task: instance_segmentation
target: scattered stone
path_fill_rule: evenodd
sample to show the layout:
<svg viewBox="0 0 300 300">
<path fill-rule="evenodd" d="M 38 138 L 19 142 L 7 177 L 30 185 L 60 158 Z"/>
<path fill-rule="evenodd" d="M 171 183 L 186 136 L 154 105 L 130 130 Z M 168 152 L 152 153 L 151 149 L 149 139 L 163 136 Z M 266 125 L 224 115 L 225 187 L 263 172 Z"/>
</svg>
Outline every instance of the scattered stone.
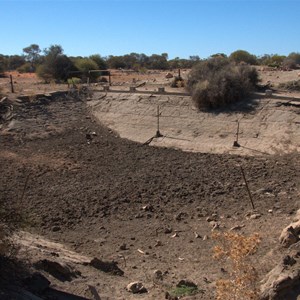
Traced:
<svg viewBox="0 0 300 300">
<path fill-rule="evenodd" d="M 153 272 L 153 276 L 155 280 L 159 280 L 162 281 L 163 279 L 163 274 L 161 270 L 156 270 Z"/>
<path fill-rule="evenodd" d="M 197 288 L 197 285 L 193 282 L 191 280 L 185 279 L 184 280 L 180 280 L 178 284 L 175 286 L 180 287 L 185 287 L 183 286 L 187 287 L 190 287 Z"/>
<path fill-rule="evenodd" d="M 268 213 L 272 213 L 271 214 L 274 212 L 272 211 L 274 210 L 270 209 L 269 208 Z"/>
<path fill-rule="evenodd" d="M 173 78 L 173 75 L 169 72 L 168 72 L 165 77 L 165 78 L 170 79 L 168 78 Z"/>
<path fill-rule="evenodd" d="M 145 211 L 153 212 L 154 210 L 154 209 L 153 205 L 149 204 L 144 206 L 141 208 Z"/>
<path fill-rule="evenodd" d="M 56 232 L 61 230 L 61 227 L 59 226 L 53 226 L 52 229 L 53 232 Z"/>
<path fill-rule="evenodd" d="M 201 235 L 196 232 L 194 232 L 195 238 L 201 238 Z"/>
<path fill-rule="evenodd" d="M 167 234 L 173 233 L 172 232 L 172 228 L 168 227 L 164 229 L 164 233 Z"/>
<path fill-rule="evenodd" d="M 180 221 L 186 218 L 187 218 L 188 214 L 183 212 L 181 212 L 175 216 L 175 220 Z"/>
<path fill-rule="evenodd" d="M 119 247 L 121 251 L 122 250 L 127 250 L 128 249 L 126 243 L 123 244 Z"/>
<path fill-rule="evenodd" d="M 130 292 L 134 294 L 146 293 L 148 292 L 147 290 L 141 282 L 137 281 L 136 282 L 132 282 L 128 284 L 126 288 L 128 292 Z"/>
<path fill-rule="evenodd" d="M 210 216 L 206 218 L 206 221 L 209 222 L 216 222 L 216 217 Z"/>
<path fill-rule="evenodd" d="M 209 239 L 210 238 L 206 235 L 204 235 L 203 240 L 204 241 Z"/>
<path fill-rule="evenodd" d="M 155 245 L 153 246 L 157 247 L 162 246 L 162 242 L 159 240 L 157 240 Z"/>
<path fill-rule="evenodd" d="M 118 263 L 114 261 L 108 262 L 102 261 L 97 258 L 93 258 L 89 264 L 90 265 L 95 268 L 106 273 L 109 273 L 113 275 L 123 276 L 124 275 L 124 271 L 121 270 L 117 265 Z"/>
<path fill-rule="evenodd" d="M 175 233 L 170 237 L 174 238 L 179 236 L 178 233 Z"/>
<path fill-rule="evenodd" d="M 144 214 L 138 213 L 136 216 L 135 214 L 135 218 L 138 219 L 145 217 L 142 215 Z"/>
<path fill-rule="evenodd" d="M 171 296 L 168 291 L 167 293 L 166 291 L 165 295 L 165 299 L 170 300 L 178 300 L 180 299 L 176 296 Z"/>
<path fill-rule="evenodd" d="M 140 249 L 137 250 L 137 251 L 142 254 L 146 254 L 146 252 Z"/>
<path fill-rule="evenodd" d="M 228 231 L 233 231 L 242 229 L 242 228 L 246 226 L 243 224 L 241 225 L 236 225 L 229 229 L 231 230 Z"/>
<path fill-rule="evenodd" d="M 283 230 L 279 238 L 280 243 L 285 247 L 287 248 L 291 245 L 299 241 L 300 226 L 300 221 L 292 223 L 290 225 L 283 229 Z"/>
<path fill-rule="evenodd" d="M 257 219 L 261 217 L 261 214 L 256 213 L 249 216 L 251 217 L 248 218 L 253 219 Z"/>
</svg>

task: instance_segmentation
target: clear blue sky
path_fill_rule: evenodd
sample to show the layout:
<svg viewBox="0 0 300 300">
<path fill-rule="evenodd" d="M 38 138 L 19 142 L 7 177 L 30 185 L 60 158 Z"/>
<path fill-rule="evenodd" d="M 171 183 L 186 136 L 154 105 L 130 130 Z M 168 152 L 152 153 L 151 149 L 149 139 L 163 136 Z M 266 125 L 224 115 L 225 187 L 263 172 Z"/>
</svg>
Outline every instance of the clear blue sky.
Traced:
<svg viewBox="0 0 300 300">
<path fill-rule="evenodd" d="M 39 45 L 43 49 L 53 44 L 60 44 L 67 55 L 75 56 L 79 55 L 86 56 L 97 53 L 103 56 L 111 55 L 122 55 L 133 52 L 149 54 L 167 52 L 170 58 L 178 57 L 187 58 L 191 55 L 198 55 L 202 58 L 206 58 L 212 54 L 221 52 L 227 54 L 239 49 L 246 50 L 255 55 L 270 54 L 276 53 L 286 55 L 292 52 L 300 52 L 300 0 L 210 0 L 59 0 L 0 0 L 0 54 L 22 54 L 22 49 L 34 43 Z"/>
</svg>

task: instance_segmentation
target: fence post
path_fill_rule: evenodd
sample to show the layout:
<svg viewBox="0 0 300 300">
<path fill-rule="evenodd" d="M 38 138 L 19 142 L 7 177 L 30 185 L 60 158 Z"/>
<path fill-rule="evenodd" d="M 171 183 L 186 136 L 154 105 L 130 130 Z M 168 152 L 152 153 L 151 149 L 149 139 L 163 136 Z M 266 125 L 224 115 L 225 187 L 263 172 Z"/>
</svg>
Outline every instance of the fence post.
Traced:
<svg viewBox="0 0 300 300">
<path fill-rule="evenodd" d="M 13 78 L 11 74 L 10 76 L 10 80 L 11 88 L 11 93 L 14 93 Z"/>
</svg>

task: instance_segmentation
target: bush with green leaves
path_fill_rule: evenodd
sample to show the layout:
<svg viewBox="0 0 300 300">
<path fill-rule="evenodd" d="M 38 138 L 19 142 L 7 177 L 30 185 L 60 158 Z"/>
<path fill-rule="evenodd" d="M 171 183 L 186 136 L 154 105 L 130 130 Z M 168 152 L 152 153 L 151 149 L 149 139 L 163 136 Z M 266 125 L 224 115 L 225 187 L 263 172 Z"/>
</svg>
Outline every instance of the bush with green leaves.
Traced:
<svg viewBox="0 0 300 300">
<path fill-rule="evenodd" d="M 100 72 L 90 72 L 92 73 L 88 72 L 94 70 L 99 70 L 97 63 L 93 60 L 89 58 L 78 58 L 76 59 L 75 60 L 75 65 L 78 70 L 82 72 L 82 78 L 83 82 L 86 81 L 87 76 L 88 78 L 89 76 L 90 80 L 95 80 L 100 76 Z"/>
<path fill-rule="evenodd" d="M 76 70 L 75 66 L 72 62 L 67 56 L 63 55 L 59 55 L 56 57 L 45 57 L 45 59 L 44 63 L 38 66 L 36 72 L 38 76 L 48 83 L 53 80 L 65 82 L 68 78 L 70 72 Z"/>
<path fill-rule="evenodd" d="M 93 54 L 95 55 L 90 55 L 89 58 L 94 61 L 95 61 L 99 70 L 106 70 L 107 68 L 107 64 L 105 60 L 98 54 Z"/>
<path fill-rule="evenodd" d="M 17 68 L 17 71 L 20 73 L 29 73 L 34 72 L 34 68 L 32 67 L 31 63 L 27 62 L 26 63 Z"/>
<path fill-rule="evenodd" d="M 255 68 L 245 65 L 238 65 L 223 57 L 216 57 L 203 61 L 202 61 L 192 68 L 191 72 L 190 72 L 187 84 L 187 88 L 190 93 L 195 104 L 200 110 L 209 110 L 227 106 L 233 103 L 247 98 L 258 82 L 258 74 Z"/>
<path fill-rule="evenodd" d="M 244 63 L 252 65 L 256 65 L 257 64 L 257 60 L 256 56 L 251 54 L 248 52 L 244 50 L 238 50 L 234 52 L 229 56 L 230 60 L 234 61 L 236 63 Z"/>
</svg>

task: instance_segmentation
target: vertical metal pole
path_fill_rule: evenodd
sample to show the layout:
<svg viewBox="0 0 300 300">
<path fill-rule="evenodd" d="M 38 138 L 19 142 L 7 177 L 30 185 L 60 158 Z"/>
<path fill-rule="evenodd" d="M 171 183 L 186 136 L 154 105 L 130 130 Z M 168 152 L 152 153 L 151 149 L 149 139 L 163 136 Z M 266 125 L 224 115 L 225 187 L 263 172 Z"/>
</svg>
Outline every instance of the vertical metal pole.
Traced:
<svg viewBox="0 0 300 300">
<path fill-rule="evenodd" d="M 14 92 L 13 79 L 11 74 L 10 76 L 10 80 L 11 88 L 11 93 L 15 93 Z"/>
<path fill-rule="evenodd" d="M 158 135 L 160 131 L 159 130 L 159 104 L 157 107 L 157 135 Z"/>
<path fill-rule="evenodd" d="M 162 137 L 162 136 L 159 129 L 160 124 L 159 123 L 160 112 L 159 111 L 159 104 L 157 107 L 157 128 L 156 137 Z"/>
<path fill-rule="evenodd" d="M 240 144 L 238 143 L 239 133 L 239 122 L 237 119 L 237 126 L 236 139 L 233 144 L 234 147 L 240 147 Z"/>
<path fill-rule="evenodd" d="M 239 122 L 237 119 L 237 130 L 236 137 L 236 141 L 238 144 L 239 132 Z"/>
<path fill-rule="evenodd" d="M 244 171 L 242 167 L 243 166 L 240 166 L 243 177 L 246 187 L 246 189 L 247 189 L 250 200 L 253 210 L 255 209 L 254 205 L 253 200 L 250 189 L 249 188 L 248 183 L 246 179 Z"/>
</svg>

